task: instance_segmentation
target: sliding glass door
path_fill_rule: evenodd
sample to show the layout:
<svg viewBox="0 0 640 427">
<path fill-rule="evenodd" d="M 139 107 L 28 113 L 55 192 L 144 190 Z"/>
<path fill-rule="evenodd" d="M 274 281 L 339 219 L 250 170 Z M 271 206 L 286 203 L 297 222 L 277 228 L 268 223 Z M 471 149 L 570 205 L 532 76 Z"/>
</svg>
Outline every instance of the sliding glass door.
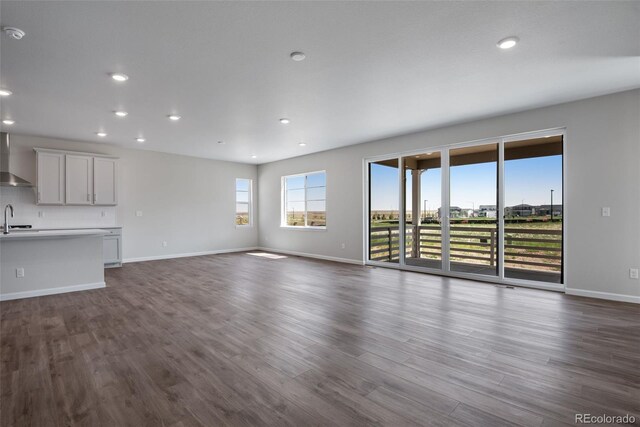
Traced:
<svg viewBox="0 0 640 427">
<path fill-rule="evenodd" d="M 403 180 L 405 205 L 405 256 L 404 260 L 407 265 L 423 267 L 433 269 L 442 269 L 442 226 L 441 221 L 442 207 L 441 155 L 440 151 L 435 151 L 404 157 L 402 161 L 404 172 Z"/>
<path fill-rule="evenodd" d="M 450 184 L 449 223 L 449 247 L 450 271 L 493 276 L 498 276 L 498 247 L 499 231 L 497 214 L 498 200 L 498 143 L 451 149 L 449 153 L 449 180 Z"/>
<path fill-rule="evenodd" d="M 400 197 L 398 179 L 399 181 L 399 159 L 390 159 L 377 162 L 369 162 L 368 169 L 369 192 L 368 190 L 369 210 L 368 215 L 369 231 L 368 260 L 387 263 L 398 263 L 400 258 Z"/>
<path fill-rule="evenodd" d="M 505 226 L 504 247 L 504 277 L 554 283 L 562 283 L 563 229 L 562 177 L 563 173 L 563 146 L 562 135 L 507 142 L 504 145 L 504 187 L 505 196 L 504 219 Z"/>
<path fill-rule="evenodd" d="M 549 132 L 526 137 L 506 137 L 482 143 L 461 144 L 367 162 L 367 261 L 372 264 L 379 263 L 455 276 L 483 278 L 498 282 L 532 284 L 562 284 L 564 251 L 563 226 L 563 134 Z"/>
</svg>

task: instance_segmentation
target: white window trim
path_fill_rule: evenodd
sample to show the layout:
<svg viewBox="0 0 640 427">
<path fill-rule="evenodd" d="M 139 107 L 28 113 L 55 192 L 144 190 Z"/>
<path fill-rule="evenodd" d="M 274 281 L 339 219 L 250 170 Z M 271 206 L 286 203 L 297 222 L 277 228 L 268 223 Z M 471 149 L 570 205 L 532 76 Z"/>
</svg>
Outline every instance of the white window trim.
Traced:
<svg viewBox="0 0 640 427">
<path fill-rule="evenodd" d="M 319 171 L 314 171 L 302 173 L 287 175 L 281 177 L 281 215 L 280 228 L 284 229 L 304 231 L 327 231 L 326 220 L 326 216 L 328 211 L 327 206 L 327 195 L 326 191 L 327 187 L 327 175 L 326 170 L 317 170 Z M 307 199 L 306 194 L 307 190 L 306 181 L 306 177 L 310 175 L 321 174 L 319 173 L 324 173 L 325 179 L 325 226 L 310 226 L 306 225 L 302 226 L 291 226 L 286 224 L 286 204 L 287 200 L 286 195 L 286 179 L 288 178 L 301 177 L 299 176 L 305 177 L 305 188 L 304 186 L 305 194 L 305 222 L 306 224 L 306 209 Z"/>
<path fill-rule="evenodd" d="M 235 190 L 234 219 L 234 223 L 236 228 L 249 228 L 253 227 L 253 179 L 249 178 L 236 178 L 235 183 L 236 183 Z M 248 206 L 248 215 L 249 219 L 247 224 L 239 224 L 235 223 L 237 216 L 237 207 L 238 203 L 237 196 L 238 191 L 237 189 L 238 181 L 249 181 L 248 200 L 247 204 Z M 244 204 L 246 202 L 240 202 Z"/>
</svg>

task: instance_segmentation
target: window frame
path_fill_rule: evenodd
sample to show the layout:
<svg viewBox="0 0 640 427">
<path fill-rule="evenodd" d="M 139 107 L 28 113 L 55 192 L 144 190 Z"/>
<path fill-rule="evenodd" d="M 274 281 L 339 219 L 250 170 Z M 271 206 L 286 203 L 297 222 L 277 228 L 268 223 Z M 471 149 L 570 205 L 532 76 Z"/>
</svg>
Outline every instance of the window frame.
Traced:
<svg viewBox="0 0 640 427">
<path fill-rule="evenodd" d="M 253 179 L 249 178 L 235 178 L 235 203 L 234 207 L 235 213 L 234 218 L 235 228 L 248 228 L 253 227 Z M 248 202 L 238 202 L 238 181 L 248 181 Z M 248 212 L 248 224 L 238 224 L 237 221 L 238 213 L 237 208 L 238 204 L 246 204 Z"/>
<path fill-rule="evenodd" d="M 317 231 L 325 231 L 327 228 L 327 214 L 328 210 L 327 201 L 327 174 L 326 170 L 319 170 L 308 172 L 281 176 L 281 215 L 280 228 L 294 230 Z M 325 187 L 325 196 L 324 200 L 325 208 L 325 225 L 321 226 L 313 226 L 307 225 L 308 221 L 307 216 L 307 205 L 309 201 L 307 198 L 307 193 L 308 189 L 307 184 L 307 180 L 310 175 L 324 174 Z M 305 208 L 304 212 L 305 224 L 302 226 L 287 225 L 287 178 L 304 177 L 304 202 Z M 321 187 L 312 187 L 316 189 Z"/>
</svg>

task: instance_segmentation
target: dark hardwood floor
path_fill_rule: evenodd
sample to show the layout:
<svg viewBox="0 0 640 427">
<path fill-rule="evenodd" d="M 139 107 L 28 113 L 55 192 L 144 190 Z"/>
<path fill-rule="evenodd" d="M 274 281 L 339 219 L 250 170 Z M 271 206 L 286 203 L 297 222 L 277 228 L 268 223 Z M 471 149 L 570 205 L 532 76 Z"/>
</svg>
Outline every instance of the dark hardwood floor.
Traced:
<svg viewBox="0 0 640 427">
<path fill-rule="evenodd" d="M 106 289 L 5 302 L 1 303 L 1 426 L 127 426 L 323 425 L 532 426 L 574 425 L 574 413 L 621 415 L 629 413 L 640 419 L 640 306 L 568 296 L 557 293 L 524 289 L 511 289 L 469 281 L 291 257 L 275 260 L 240 253 L 130 264 L 107 271 Z"/>
</svg>

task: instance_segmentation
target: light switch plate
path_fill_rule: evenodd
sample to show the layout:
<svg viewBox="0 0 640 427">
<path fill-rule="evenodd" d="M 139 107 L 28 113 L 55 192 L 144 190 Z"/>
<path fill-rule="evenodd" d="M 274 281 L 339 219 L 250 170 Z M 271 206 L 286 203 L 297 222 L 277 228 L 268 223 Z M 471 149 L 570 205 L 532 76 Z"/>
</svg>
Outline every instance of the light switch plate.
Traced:
<svg viewBox="0 0 640 427">
<path fill-rule="evenodd" d="M 629 277 L 632 279 L 639 279 L 639 269 L 635 268 L 631 268 L 629 271 Z"/>
<path fill-rule="evenodd" d="M 602 216 L 605 217 L 609 217 L 610 215 L 610 207 L 602 207 Z"/>
<path fill-rule="evenodd" d="M 21 268 L 16 268 L 16 277 L 19 278 L 24 278 L 25 275 L 24 268 L 20 267 Z"/>
<path fill-rule="evenodd" d="M 136 211 L 136 216 L 138 217 L 142 217 L 143 215 L 142 211 Z"/>
</svg>

